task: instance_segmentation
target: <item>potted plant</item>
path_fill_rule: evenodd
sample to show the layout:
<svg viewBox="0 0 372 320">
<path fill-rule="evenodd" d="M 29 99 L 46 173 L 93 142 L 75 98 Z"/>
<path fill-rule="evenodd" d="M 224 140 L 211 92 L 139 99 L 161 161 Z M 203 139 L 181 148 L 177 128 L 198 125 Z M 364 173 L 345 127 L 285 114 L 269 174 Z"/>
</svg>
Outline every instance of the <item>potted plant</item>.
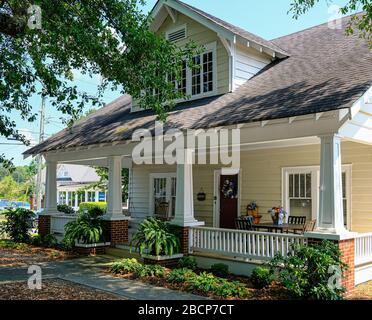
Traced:
<svg viewBox="0 0 372 320">
<path fill-rule="evenodd" d="M 284 207 L 274 207 L 268 211 L 270 214 L 272 218 L 274 224 L 279 225 L 280 225 L 284 224 L 287 214 L 286 210 L 285 212 L 283 208 Z"/>
<path fill-rule="evenodd" d="M 164 266 L 168 266 L 178 262 L 179 258 L 183 256 L 180 252 L 180 235 L 178 235 L 176 229 L 168 223 L 155 218 L 148 218 L 141 223 L 136 234 L 134 236 L 130 244 L 132 249 L 133 248 L 138 251 L 144 259 L 145 263 L 156 264 L 160 264 Z"/>
<path fill-rule="evenodd" d="M 99 208 L 91 208 L 90 210 L 80 211 L 78 214 L 77 219 L 66 224 L 65 231 L 64 241 L 74 245 L 76 251 L 81 254 L 101 254 L 105 253 L 105 248 L 111 244 L 105 241 L 105 225 L 103 219 L 102 221 L 103 210 Z"/>
</svg>

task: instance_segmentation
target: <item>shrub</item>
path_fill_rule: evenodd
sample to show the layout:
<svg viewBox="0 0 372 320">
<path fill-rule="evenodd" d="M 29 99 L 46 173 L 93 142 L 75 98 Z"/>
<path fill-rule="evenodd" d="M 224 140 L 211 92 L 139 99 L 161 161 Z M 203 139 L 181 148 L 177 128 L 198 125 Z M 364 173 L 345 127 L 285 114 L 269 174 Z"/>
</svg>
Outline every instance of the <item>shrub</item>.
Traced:
<svg viewBox="0 0 372 320">
<path fill-rule="evenodd" d="M 272 283 L 273 279 L 273 275 L 270 269 L 265 267 L 256 267 L 253 271 L 250 279 L 252 283 L 256 288 L 261 289 L 268 286 Z"/>
<path fill-rule="evenodd" d="M 106 211 L 107 207 L 107 203 L 105 202 L 81 202 L 79 205 L 79 210 L 80 212 L 89 211 L 93 208 L 99 208 L 103 215 Z"/>
<path fill-rule="evenodd" d="M 56 247 L 58 245 L 58 241 L 54 235 L 50 234 L 43 236 L 42 239 L 42 245 L 46 247 L 51 248 Z"/>
<path fill-rule="evenodd" d="M 181 268 L 187 268 L 193 270 L 195 270 L 197 267 L 197 263 L 195 257 L 190 256 L 187 256 L 183 257 L 179 260 L 178 265 Z"/>
<path fill-rule="evenodd" d="M 323 241 L 323 243 L 311 245 L 297 245 L 293 246 L 293 253 L 286 257 L 284 257 L 279 254 L 270 262 L 270 267 L 272 271 L 276 273 L 279 281 L 284 286 L 294 295 L 301 298 L 310 299 L 335 300 L 342 299 L 345 289 L 341 286 L 328 285 L 330 278 L 335 275 L 335 270 L 340 270 L 338 275 L 341 282 L 341 276 L 347 267 L 341 260 L 341 253 L 338 246 L 334 243 L 329 241 Z"/>
<path fill-rule="evenodd" d="M 110 268 L 110 272 L 117 274 L 124 274 L 135 273 L 142 265 L 137 261 L 138 260 L 134 258 L 132 259 L 122 259 L 113 263 Z"/>
<path fill-rule="evenodd" d="M 212 265 L 210 269 L 212 273 L 216 276 L 224 278 L 228 276 L 229 274 L 229 267 L 225 264 L 220 263 Z"/>
<path fill-rule="evenodd" d="M 104 222 L 98 214 L 96 213 L 100 210 L 96 208 L 92 208 L 87 212 L 79 212 L 77 219 L 66 224 L 65 229 L 65 234 L 64 238 L 66 242 L 73 243 L 76 241 L 81 242 L 85 244 L 91 244 L 100 242 L 104 241 Z"/>
<path fill-rule="evenodd" d="M 140 267 L 135 270 L 134 275 L 137 277 L 155 277 L 164 278 L 166 271 L 165 273 L 165 268 L 159 265 L 142 265 L 141 263 Z"/>
<path fill-rule="evenodd" d="M 158 219 L 150 218 L 143 221 L 140 225 L 137 232 L 134 236 L 131 242 L 131 247 L 133 247 L 137 250 L 142 254 L 146 251 L 146 253 L 153 255 L 168 255 L 170 256 L 180 251 L 180 238 L 170 231 L 169 224 Z"/>
<path fill-rule="evenodd" d="M 32 211 L 22 208 L 15 209 L 8 209 L 4 211 L 4 215 L 7 221 L 1 223 L 1 233 L 5 233 L 9 237 L 16 242 L 29 242 L 30 238 L 29 230 L 32 229 L 33 223 L 33 219 L 35 215 Z"/>
<path fill-rule="evenodd" d="M 192 277 L 195 277 L 196 275 L 192 270 L 185 268 L 181 268 L 183 269 L 175 269 L 170 272 L 167 276 L 167 281 L 171 283 L 181 283 L 185 282 Z"/>
<path fill-rule="evenodd" d="M 3 239 L 2 241 L 0 238 L 0 248 L 9 249 L 14 249 L 18 250 L 25 251 L 29 249 L 28 245 L 24 243 L 18 243 L 11 240 L 7 240 Z"/>
<path fill-rule="evenodd" d="M 32 245 L 37 246 L 41 246 L 42 244 L 42 238 L 40 234 L 35 234 L 31 236 L 30 241 Z"/>
<path fill-rule="evenodd" d="M 67 214 L 74 214 L 75 212 L 75 211 L 72 207 L 65 204 L 60 204 L 62 205 L 57 205 L 57 208 L 58 212 L 64 213 Z"/>
<path fill-rule="evenodd" d="M 219 297 L 224 298 L 229 298 L 233 297 L 238 298 L 243 298 L 249 295 L 249 293 L 245 285 L 239 282 L 235 281 L 229 281 L 225 279 L 216 277 L 212 273 L 203 272 L 199 275 L 193 276 L 186 280 L 187 288 L 190 290 L 195 290 L 204 294 L 207 295 L 211 293 Z"/>
</svg>

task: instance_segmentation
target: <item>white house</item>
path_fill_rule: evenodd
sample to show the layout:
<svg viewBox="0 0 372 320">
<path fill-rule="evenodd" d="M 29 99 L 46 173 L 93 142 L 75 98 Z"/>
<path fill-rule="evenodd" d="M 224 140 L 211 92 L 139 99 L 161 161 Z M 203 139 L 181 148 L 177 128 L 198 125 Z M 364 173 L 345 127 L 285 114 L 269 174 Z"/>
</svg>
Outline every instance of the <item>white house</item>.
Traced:
<svg viewBox="0 0 372 320">
<path fill-rule="evenodd" d="M 106 202 L 106 190 L 99 190 L 91 185 L 101 181 L 94 168 L 87 166 L 71 164 L 65 164 L 61 163 L 57 167 L 56 179 L 57 183 L 57 204 L 67 204 L 77 210 L 81 202 Z M 46 169 L 43 169 L 41 177 L 43 182 L 42 189 L 45 195 Z"/>
<path fill-rule="evenodd" d="M 156 116 L 149 110 L 144 111 L 132 106 L 131 96 L 124 95 L 91 115 L 68 130 L 64 130 L 26 152 L 26 156 L 43 154 L 47 165 L 47 187 L 46 210 L 52 216 L 56 211 L 56 163 L 108 166 L 109 172 L 107 219 L 113 230 L 120 229 L 124 236 L 118 239 L 114 234 L 111 241 L 114 245 L 128 240 L 127 220 L 135 228 L 140 221 L 160 212 L 160 203 L 167 203 L 167 212 L 173 222 L 184 228 L 184 252 L 221 259 L 240 261 L 269 259 L 278 251 L 285 252 L 293 241 L 306 243 L 309 239 L 330 239 L 339 243 L 345 259 L 351 267 L 344 279 L 348 289 L 353 285 L 372 278 L 372 232 L 372 203 L 372 55 L 367 43 L 356 35 L 346 36 L 344 29 L 336 29 L 324 24 L 276 39 L 268 41 L 177 0 L 159 0 L 151 12 L 153 18 L 150 29 L 182 47 L 190 38 L 206 49 L 194 59 L 202 68 L 193 72 L 186 66 L 181 89 L 191 96 L 190 100 L 181 102 L 170 113 L 165 128 L 179 128 L 186 136 L 188 128 L 195 130 L 192 137 L 196 139 L 201 129 L 219 132 L 224 129 L 240 129 L 239 165 L 234 167 L 222 164 L 221 159 L 213 163 L 201 164 L 191 161 L 199 146 L 185 148 L 184 162 L 173 165 L 161 164 L 135 164 L 132 159 L 133 151 L 139 143 L 131 140 L 136 129 L 144 128 L 154 130 Z M 263 221 L 269 221 L 268 209 L 282 205 L 291 216 L 305 216 L 307 221 L 316 220 L 315 231 L 297 235 L 235 230 L 234 222 L 237 217 L 246 214 L 246 205 L 256 200 Z M 121 214 L 120 171 L 122 167 L 130 168 L 129 199 L 129 218 Z M 234 184 L 235 198 L 226 198 L 222 190 L 227 179 Z M 219 147 L 237 147 L 228 141 L 224 144 L 220 140 Z M 349 17 L 339 20 L 344 28 Z M 150 159 L 157 159 L 158 154 L 153 154 Z M 208 158 L 215 152 L 209 150 Z"/>
</svg>

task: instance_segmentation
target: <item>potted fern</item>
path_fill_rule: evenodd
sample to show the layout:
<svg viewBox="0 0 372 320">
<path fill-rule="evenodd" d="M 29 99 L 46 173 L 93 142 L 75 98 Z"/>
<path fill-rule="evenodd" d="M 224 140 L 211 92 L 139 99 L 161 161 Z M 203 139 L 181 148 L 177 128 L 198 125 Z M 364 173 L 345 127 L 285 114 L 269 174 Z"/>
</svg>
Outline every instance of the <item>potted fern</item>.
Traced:
<svg viewBox="0 0 372 320">
<path fill-rule="evenodd" d="M 99 208 L 91 208 L 90 210 L 80 211 L 75 221 L 72 221 L 66 224 L 65 231 L 64 241 L 74 246 L 77 252 L 83 254 L 91 254 L 104 253 L 106 247 L 111 244 L 105 241 L 105 225 L 103 219 L 102 221 L 103 210 Z"/>
<path fill-rule="evenodd" d="M 131 248 L 139 252 L 144 259 L 145 263 L 166 265 L 166 266 L 179 261 L 177 260 L 183 256 L 180 252 L 181 247 L 180 242 L 180 235 L 178 233 L 176 228 L 168 223 L 155 218 L 148 218 L 141 223 L 136 234 L 134 236 L 130 244 Z"/>
</svg>

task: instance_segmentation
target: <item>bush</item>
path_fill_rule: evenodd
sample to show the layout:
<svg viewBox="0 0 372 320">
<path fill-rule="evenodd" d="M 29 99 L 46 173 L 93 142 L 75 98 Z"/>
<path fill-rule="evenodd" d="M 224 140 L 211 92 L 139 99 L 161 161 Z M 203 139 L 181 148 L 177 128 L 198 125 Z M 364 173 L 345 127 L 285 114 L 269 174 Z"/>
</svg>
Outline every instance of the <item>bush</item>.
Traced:
<svg viewBox="0 0 372 320">
<path fill-rule="evenodd" d="M 265 267 L 256 267 L 253 271 L 250 279 L 252 283 L 257 289 L 261 289 L 268 286 L 272 283 L 273 279 L 273 277 L 272 273 L 270 269 Z"/>
<path fill-rule="evenodd" d="M 184 256 L 186 257 L 182 257 L 178 262 L 178 266 L 181 268 L 187 268 L 193 270 L 195 270 L 197 267 L 197 263 L 195 257 L 189 256 Z"/>
<path fill-rule="evenodd" d="M 134 236 L 131 242 L 131 246 L 142 254 L 146 251 L 146 253 L 153 255 L 166 255 L 170 256 L 180 251 L 180 238 L 170 231 L 170 227 L 169 224 L 158 219 L 150 218 L 143 221 L 140 225 L 137 232 Z"/>
<path fill-rule="evenodd" d="M 0 248 L 9 249 L 14 249 L 18 250 L 25 251 L 29 249 L 29 247 L 27 244 L 23 243 L 18 243 L 11 240 L 7 240 L 3 239 L 2 241 L 0 238 Z"/>
<path fill-rule="evenodd" d="M 50 234 L 49 234 L 42 237 L 42 245 L 49 248 L 53 248 L 57 246 L 58 245 L 58 241 L 54 235 Z"/>
<path fill-rule="evenodd" d="M 195 290 L 204 294 L 207 295 L 210 293 L 222 298 L 243 298 L 249 295 L 249 293 L 245 285 L 239 282 L 235 281 L 231 282 L 225 279 L 216 277 L 210 273 L 203 272 L 199 275 L 193 276 L 186 280 L 186 285 L 189 290 Z"/>
<path fill-rule="evenodd" d="M 144 277 L 155 277 L 164 278 L 165 276 L 165 268 L 159 265 L 143 265 L 141 264 L 139 268 L 138 268 L 134 271 L 134 275 L 141 278 Z"/>
<path fill-rule="evenodd" d="M 92 208 L 87 212 L 79 212 L 77 219 L 66 224 L 65 229 L 65 234 L 64 238 L 67 243 L 75 243 L 75 241 L 81 242 L 84 244 L 91 244 L 95 243 L 104 242 L 104 222 L 99 215 L 100 209 L 96 208 Z"/>
<path fill-rule="evenodd" d="M 171 283 L 181 283 L 185 282 L 192 277 L 195 277 L 196 275 L 192 270 L 185 268 L 181 268 L 183 269 L 175 269 L 170 272 L 167 276 L 167 281 Z"/>
<path fill-rule="evenodd" d="M 105 202 L 81 202 L 79 205 L 79 210 L 80 212 L 89 211 L 94 208 L 97 208 L 101 210 L 102 214 L 103 214 L 106 212 L 107 208 L 107 203 Z"/>
<path fill-rule="evenodd" d="M 58 246 L 58 241 L 54 235 L 50 234 L 46 235 L 43 237 L 39 234 L 37 234 L 31 236 L 31 244 L 35 246 L 42 246 L 50 248 L 53 248 Z"/>
<path fill-rule="evenodd" d="M 137 261 L 138 260 L 134 258 L 132 259 L 122 259 L 113 263 L 110 268 L 110 272 L 117 274 L 124 274 L 135 273 L 138 269 L 142 267 L 142 265 Z"/>
<path fill-rule="evenodd" d="M 333 282 L 329 285 L 331 278 L 335 276 L 335 270 L 339 270 L 338 276 L 341 283 L 341 274 L 347 269 L 347 265 L 341 261 L 341 253 L 337 244 L 330 241 L 323 241 L 319 244 L 309 245 L 297 245 L 293 246 L 293 253 L 286 257 L 284 257 L 279 254 L 270 262 L 270 269 L 277 274 L 278 279 L 282 285 L 286 287 L 294 296 L 307 299 L 338 300 L 342 299 L 345 289 L 340 283 L 336 287 Z"/>
<path fill-rule="evenodd" d="M 57 208 L 58 212 L 64 213 L 67 214 L 74 214 L 75 212 L 75 211 L 72 207 L 65 204 L 60 204 L 62 205 L 57 205 Z"/>
<path fill-rule="evenodd" d="M 212 273 L 216 276 L 220 277 L 225 278 L 229 275 L 229 267 L 225 264 L 220 263 L 212 265 L 210 269 Z"/>
<path fill-rule="evenodd" d="M 8 237 L 16 242 L 30 242 L 30 237 L 29 230 L 32 229 L 33 223 L 33 219 L 35 215 L 32 211 L 22 208 L 15 209 L 8 209 L 4 211 L 4 215 L 7 221 L 1 223 L 0 228 L 0 232 L 7 234 Z"/>
</svg>

